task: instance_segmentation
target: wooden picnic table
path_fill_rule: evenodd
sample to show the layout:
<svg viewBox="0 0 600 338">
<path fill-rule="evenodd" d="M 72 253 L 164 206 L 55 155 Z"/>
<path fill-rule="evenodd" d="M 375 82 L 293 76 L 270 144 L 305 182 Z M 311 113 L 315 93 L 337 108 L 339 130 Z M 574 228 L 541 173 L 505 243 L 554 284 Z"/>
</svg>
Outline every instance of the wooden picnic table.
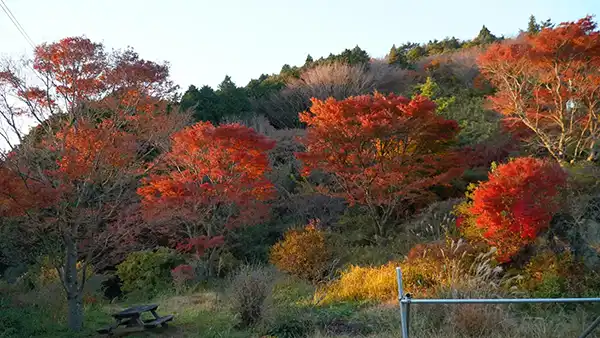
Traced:
<svg viewBox="0 0 600 338">
<path fill-rule="evenodd" d="M 142 305 L 128 308 L 111 316 L 116 320 L 112 325 L 97 330 L 98 333 L 111 335 L 115 329 L 122 325 L 130 329 L 138 331 L 156 327 L 158 326 L 167 327 L 169 321 L 173 320 L 174 316 L 172 315 L 162 316 L 164 317 L 159 316 L 156 311 L 158 307 L 157 303 L 149 305 Z M 142 320 L 141 315 L 146 312 L 149 312 L 153 315 L 154 319 Z"/>
</svg>

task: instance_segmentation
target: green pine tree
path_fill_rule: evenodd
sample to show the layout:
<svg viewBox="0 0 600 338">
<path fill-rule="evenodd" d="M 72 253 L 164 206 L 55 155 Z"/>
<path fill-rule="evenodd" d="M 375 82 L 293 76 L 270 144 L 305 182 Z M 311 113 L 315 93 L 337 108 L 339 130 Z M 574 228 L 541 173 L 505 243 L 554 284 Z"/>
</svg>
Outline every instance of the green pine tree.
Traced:
<svg viewBox="0 0 600 338">
<path fill-rule="evenodd" d="M 498 40 L 498 38 L 494 35 L 491 32 L 484 24 L 478 35 L 474 40 L 475 43 L 480 45 L 489 44 L 494 42 Z"/>
<path fill-rule="evenodd" d="M 366 51 L 361 49 L 357 44 L 350 52 L 349 50 L 349 54 L 347 57 L 347 63 L 352 64 L 364 64 L 369 62 L 370 61 L 370 57 Z"/>
<path fill-rule="evenodd" d="M 192 85 L 191 85 L 182 97 L 180 104 L 180 109 L 185 110 L 192 109 L 192 115 L 195 121 L 209 121 L 213 123 L 218 123 L 220 120 L 220 99 L 212 88 L 206 85 L 199 89 Z"/>
<path fill-rule="evenodd" d="M 219 100 L 217 112 L 218 120 L 222 122 L 224 117 L 244 118 L 251 114 L 251 104 L 247 94 L 245 88 L 236 86 L 230 76 L 225 76 L 225 78 L 218 87 L 216 94 Z"/>
<path fill-rule="evenodd" d="M 183 111 L 187 110 L 195 106 L 197 103 L 199 95 L 199 90 L 194 85 L 190 85 L 188 89 L 184 94 L 181 99 L 180 104 L 180 109 Z"/>
<path fill-rule="evenodd" d="M 292 69 L 290 65 L 288 64 L 284 64 L 281 69 L 280 72 L 280 74 L 284 75 L 285 74 L 291 73 Z"/>
<path fill-rule="evenodd" d="M 536 21 L 536 19 L 534 15 L 531 15 L 529 18 L 527 33 L 530 34 L 537 34 L 540 30 L 541 27 L 540 26 Z"/>
<path fill-rule="evenodd" d="M 311 55 L 309 54 L 308 54 L 305 61 L 305 66 L 309 66 L 314 63 L 314 61 Z"/>
</svg>

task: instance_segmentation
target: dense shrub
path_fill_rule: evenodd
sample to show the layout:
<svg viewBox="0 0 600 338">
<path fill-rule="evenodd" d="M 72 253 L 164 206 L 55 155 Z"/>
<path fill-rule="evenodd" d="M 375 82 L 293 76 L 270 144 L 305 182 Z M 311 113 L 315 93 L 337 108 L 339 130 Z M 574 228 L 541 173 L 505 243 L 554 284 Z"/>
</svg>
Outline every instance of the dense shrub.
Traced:
<svg viewBox="0 0 600 338">
<path fill-rule="evenodd" d="M 18 264 L 20 265 L 6 267 L 2 273 L 2 279 L 7 282 L 10 283 L 14 283 L 25 274 L 26 274 L 28 269 L 27 265 L 23 264 Z"/>
<path fill-rule="evenodd" d="M 265 267 L 253 266 L 243 266 L 232 278 L 228 294 L 231 298 L 231 304 L 234 312 L 238 315 L 242 325 L 249 326 L 257 323 L 262 319 L 266 312 L 270 297 L 271 297 L 274 285 L 274 276 L 273 271 Z"/>
<path fill-rule="evenodd" d="M 521 281 L 520 286 L 524 291 L 528 291 L 532 296 L 544 298 L 561 297 L 565 295 L 567 285 L 568 271 L 572 264 L 570 255 L 556 255 L 548 252 L 544 252 L 534 256 L 525 269 L 525 278 Z"/>
<path fill-rule="evenodd" d="M 388 301 L 397 297 L 396 267 L 400 266 L 402 270 L 405 291 L 419 295 L 431 295 L 445 288 L 460 286 L 468 279 L 473 278 L 483 270 L 479 265 L 475 264 L 480 262 L 487 263 L 485 253 L 487 248 L 483 246 L 473 246 L 461 240 L 457 241 L 449 240 L 445 242 L 435 242 L 416 246 L 409 252 L 408 256 L 402 263 L 392 261 L 384 265 L 363 267 L 359 266 L 351 266 L 342 272 L 340 278 L 319 289 L 315 294 L 315 301 L 323 304 L 346 301 Z"/>
<path fill-rule="evenodd" d="M 24 236 L 20 229 L 21 225 L 24 221 L 20 220 L 16 220 L 4 217 L 0 219 L 0 273 L 6 278 L 12 280 L 20 275 L 19 272 L 23 271 L 24 267 L 34 264 L 37 259 L 42 255 L 42 247 L 39 243 L 39 241 L 31 236 Z M 50 240 L 50 238 L 44 238 L 44 240 Z M 9 269 L 13 271 L 5 271 Z"/>
<path fill-rule="evenodd" d="M 390 262 L 384 265 L 376 267 L 371 267 L 351 266 L 342 272 L 340 278 L 321 288 L 315 294 L 315 302 L 321 304 L 325 304 L 348 301 L 362 301 L 366 300 L 375 301 L 388 301 L 397 297 L 398 293 L 396 281 L 396 273 L 395 268 L 400 264 L 396 262 Z"/>
<path fill-rule="evenodd" d="M 46 308 L 34 306 L 24 306 L 24 304 L 16 304 L 7 297 L 0 297 L 0 307 L 3 309 L 0 312 L 0 337 L 7 338 L 32 337 L 70 337 L 69 333 L 62 323 L 65 319 L 56 313 L 61 309 L 53 308 Z M 48 297 L 61 298 L 54 295 L 42 295 Z"/>
<path fill-rule="evenodd" d="M 415 92 L 427 97 L 437 103 L 436 112 L 445 118 L 457 121 L 460 127 L 460 131 L 458 134 L 458 143 L 461 145 L 474 145 L 485 141 L 499 134 L 501 125 L 499 114 L 486 108 L 485 105 L 485 98 L 481 95 L 474 93 L 472 89 L 460 87 L 458 88 L 446 88 L 438 84 L 432 77 L 428 76 L 424 83 L 415 86 Z"/>
<path fill-rule="evenodd" d="M 365 307 L 361 304 L 348 302 L 322 307 L 315 307 L 312 314 L 314 324 L 320 332 L 326 333 L 329 336 L 349 335 L 350 336 L 366 336 L 373 332 L 373 327 L 356 316 L 356 313 L 359 312 L 361 307 Z"/>
<path fill-rule="evenodd" d="M 548 228 L 553 216 L 560 208 L 559 191 L 565 185 L 567 176 L 558 163 L 528 157 L 517 159 L 506 164 L 498 166 L 489 176 L 489 180 L 476 187 L 469 196 L 471 200 L 457 207 L 458 218 L 457 225 L 466 236 L 472 239 L 481 239 L 498 249 L 498 261 L 507 262 L 525 246 L 533 242 L 541 231 Z"/>
<path fill-rule="evenodd" d="M 544 298 L 561 297 L 576 297 L 595 296 L 599 294 L 600 290 L 600 285 L 597 272 L 586 269 L 583 263 L 578 261 L 569 251 L 557 252 L 552 251 L 546 248 L 541 250 L 533 256 L 524 268 L 521 274 L 523 278 L 519 279 L 517 286 L 520 290 L 524 291 L 534 297 Z"/>
<path fill-rule="evenodd" d="M 267 331 L 268 337 L 287 338 L 298 338 L 305 337 L 309 334 L 314 330 L 313 323 L 307 319 L 302 318 L 298 318 L 294 316 L 282 316 L 277 318 L 269 327 Z"/>
<path fill-rule="evenodd" d="M 117 266 L 117 274 L 122 282 L 122 291 L 130 293 L 138 293 L 150 296 L 154 295 L 167 287 L 171 284 L 171 270 L 183 262 L 183 258 L 175 252 L 166 248 L 160 248 L 154 251 L 140 251 L 131 253 L 126 260 Z"/>
<path fill-rule="evenodd" d="M 456 120 L 459 124 L 461 130 L 458 136 L 458 142 L 462 145 L 472 145 L 484 142 L 498 134 L 500 130 L 499 118 L 498 114 L 492 111 L 485 109 L 483 97 L 458 96 L 453 103 L 449 105 L 447 109 L 442 114 L 445 118 Z"/>
<path fill-rule="evenodd" d="M 312 282 L 316 282 L 322 279 L 325 275 L 331 264 L 331 254 L 326 242 L 326 238 L 324 232 L 317 228 L 319 221 L 311 221 L 307 226 L 302 229 L 292 229 L 287 232 L 281 242 L 275 244 L 271 250 L 270 259 L 273 264 L 279 269 L 298 277 Z"/>
</svg>

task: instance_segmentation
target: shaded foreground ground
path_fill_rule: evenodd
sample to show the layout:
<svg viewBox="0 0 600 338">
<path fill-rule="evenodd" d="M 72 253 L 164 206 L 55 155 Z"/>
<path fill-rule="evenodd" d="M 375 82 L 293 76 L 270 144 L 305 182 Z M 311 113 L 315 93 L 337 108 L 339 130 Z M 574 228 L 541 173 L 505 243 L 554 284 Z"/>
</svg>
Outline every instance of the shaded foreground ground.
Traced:
<svg viewBox="0 0 600 338">
<path fill-rule="evenodd" d="M 279 284 L 262 322 L 251 328 L 239 328 L 239 320 L 231 310 L 223 293 L 206 290 L 190 292 L 180 295 L 161 295 L 149 301 L 129 301 L 110 304 L 101 302 L 86 305 L 85 331 L 75 334 L 69 333 L 65 324 L 66 307 L 58 295 L 50 290 L 25 293 L 3 292 L 0 301 L 0 337 L 87 337 L 96 336 L 95 329 L 110 323 L 110 314 L 130 305 L 145 303 L 159 303 L 160 314 L 175 314 L 175 319 L 169 328 L 128 335 L 132 337 L 343 337 L 401 337 L 399 317 L 396 304 L 350 303 L 322 306 L 312 304 L 312 287 L 295 280 L 288 279 Z M 578 337 L 600 312 L 600 306 L 561 306 L 557 305 L 531 306 L 457 305 L 449 306 L 413 305 L 411 316 L 411 337 Z M 597 332 L 590 337 L 600 337 Z"/>
</svg>

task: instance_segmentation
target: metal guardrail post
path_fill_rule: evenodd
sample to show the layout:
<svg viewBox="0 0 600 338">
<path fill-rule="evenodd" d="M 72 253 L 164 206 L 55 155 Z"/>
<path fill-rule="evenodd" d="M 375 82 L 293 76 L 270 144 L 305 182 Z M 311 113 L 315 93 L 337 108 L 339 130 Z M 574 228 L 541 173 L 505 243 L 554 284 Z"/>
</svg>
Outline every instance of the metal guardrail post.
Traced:
<svg viewBox="0 0 600 338">
<path fill-rule="evenodd" d="M 497 298 L 499 299 L 412 299 L 410 294 L 404 292 L 401 267 L 396 268 L 397 277 L 399 300 L 401 320 L 402 338 L 409 338 L 410 303 L 423 304 L 499 304 L 522 303 L 600 303 L 600 298 L 529 298 L 507 299 Z M 580 338 L 585 338 L 595 329 L 600 325 L 600 316 L 583 332 Z"/>
<path fill-rule="evenodd" d="M 398 266 L 396 269 L 397 275 L 397 279 L 399 295 L 400 314 L 401 318 L 402 338 L 409 338 L 409 326 L 410 304 L 410 295 L 405 295 L 404 292 L 403 287 L 402 274 L 401 270 Z"/>
</svg>

